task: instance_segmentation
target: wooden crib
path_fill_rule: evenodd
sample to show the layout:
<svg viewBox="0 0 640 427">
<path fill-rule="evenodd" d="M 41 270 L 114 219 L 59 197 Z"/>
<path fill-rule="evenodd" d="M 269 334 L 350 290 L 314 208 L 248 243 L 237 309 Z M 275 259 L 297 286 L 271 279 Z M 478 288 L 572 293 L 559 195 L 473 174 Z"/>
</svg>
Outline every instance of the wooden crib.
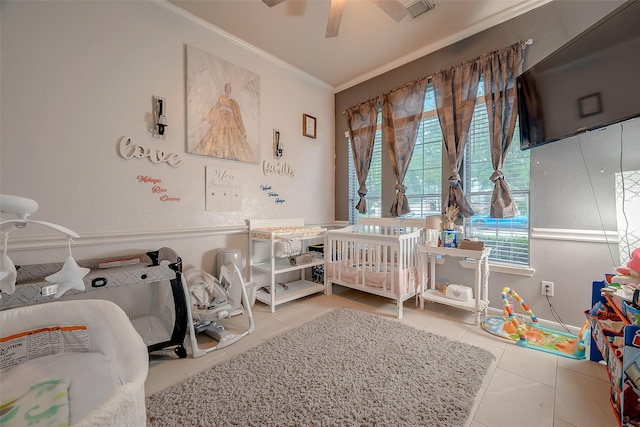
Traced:
<svg viewBox="0 0 640 427">
<path fill-rule="evenodd" d="M 324 251 L 325 261 L 325 279 L 327 294 L 330 295 L 333 283 L 350 288 L 389 298 L 397 302 L 397 318 L 403 318 L 403 302 L 416 295 L 420 283 L 417 244 L 424 242 L 424 219 L 367 218 L 359 220 L 358 224 L 327 232 L 327 244 Z"/>
</svg>

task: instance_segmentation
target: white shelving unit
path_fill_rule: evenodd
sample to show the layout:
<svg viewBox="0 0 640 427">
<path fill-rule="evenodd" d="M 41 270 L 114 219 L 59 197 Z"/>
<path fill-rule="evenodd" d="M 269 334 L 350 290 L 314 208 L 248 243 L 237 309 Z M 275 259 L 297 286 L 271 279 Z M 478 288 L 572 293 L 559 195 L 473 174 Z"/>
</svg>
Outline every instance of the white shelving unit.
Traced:
<svg viewBox="0 0 640 427">
<path fill-rule="evenodd" d="M 486 248 L 480 251 L 476 250 L 462 249 L 443 247 L 431 247 L 421 244 L 418 248 L 422 273 L 424 278 L 428 264 L 429 272 L 428 276 L 429 278 L 428 286 L 421 280 L 420 301 L 420 306 L 424 310 L 424 301 L 430 301 L 447 305 L 466 310 L 471 311 L 476 313 L 476 322 L 479 326 L 481 314 L 486 313 L 489 304 L 488 293 L 488 280 L 490 272 L 488 262 L 488 258 L 492 248 Z M 475 279 L 473 289 L 473 298 L 469 301 L 460 301 L 447 297 L 435 288 L 435 263 L 438 256 L 448 257 L 447 256 L 471 260 L 475 263 Z"/>
<path fill-rule="evenodd" d="M 304 218 L 288 218 L 284 219 L 247 220 L 249 230 L 250 282 L 256 282 L 259 288 L 268 287 L 270 291 L 258 290 L 255 299 L 270 306 L 273 314 L 277 305 L 292 301 L 315 293 L 326 292 L 325 283 L 314 283 L 308 276 L 312 267 L 321 266 L 325 263 L 321 253 L 314 254 L 310 262 L 299 265 L 292 265 L 287 257 L 280 258 L 276 257 L 276 246 L 280 239 L 301 239 L 302 252 L 308 252 L 308 246 L 312 244 L 325 243 L 326 237 L 326 229 L 312 230 L 307 231 L 303 230 L 286 231 L 287 228 L 298 229 L 304 227 Z M 279 282 L 286 284 L 286 289 L 276 291 L 276 286 Z M 297 280 L 284 281 L 278 279 L 285 278 L 290 279 L 293 275 L 297 276 Z M 276 228 L 280 230 L 269 230 Z"/>
</svg>

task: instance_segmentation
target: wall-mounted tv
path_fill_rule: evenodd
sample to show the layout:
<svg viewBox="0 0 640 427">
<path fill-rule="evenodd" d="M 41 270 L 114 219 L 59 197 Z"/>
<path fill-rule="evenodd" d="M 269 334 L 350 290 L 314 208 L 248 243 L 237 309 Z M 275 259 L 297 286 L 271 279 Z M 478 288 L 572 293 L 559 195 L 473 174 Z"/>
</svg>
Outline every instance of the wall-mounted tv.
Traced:
<svg viewBox="0 0 640 427">
<path fill-rule="evenodd" d="M 640 115 L 640 0 L 627 2 L 549 56 L 525 71 L 517 80 L 521 142 L 521 149 L 526 149 L 563 139 L 576 134 L 626 120 Z"/>
</svg>

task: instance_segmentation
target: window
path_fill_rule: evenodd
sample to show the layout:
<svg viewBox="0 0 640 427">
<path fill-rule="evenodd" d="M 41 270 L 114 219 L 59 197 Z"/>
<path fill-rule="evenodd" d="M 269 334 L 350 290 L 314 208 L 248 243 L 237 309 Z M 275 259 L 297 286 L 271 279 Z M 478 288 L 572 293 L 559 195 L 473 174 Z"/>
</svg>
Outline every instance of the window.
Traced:
<svg viewBox="0 0 640 427">
<path fill-rule="evenodd" d="M 442 156 L 443 144 L 442 133 L 435 109 L 435 98 L 432 85 L 430 83 L 425 98 L 423 115 L 417 133 L 416 142 L 410 163 L 405 177 L 404 184 L 407 188 L 405 193 L 410 207 L 407 217 L 424 217 L 430 215 L 438 215 L 442 213 L 442 170 L 443 160 Z"/>
<path fill-rule="evenodd" d="M 529 265 L 529 195 L 530 173 L 529 150 L 521 151 L 513 144 L 504 164 L 503 171 L 520 214 L 514 218 L 501 219 L 489 218 L 490 201 L 494 185 L 489 179 L 493 172 L 491 161 L 487 118 L 483 95 L 483 85 L 481 81 L 478 90 L 478 100 L 471 125 L 469 139 L 465 151 L 462 175 L 465 194 L 477 214 L 464 221 L 465 225 L 492 249 L 490 261 L 494 262 L 521 265 Z M 404 182 L 411 211 L 407 217 L 422 217 L 441 214 L 443 209 L 442 202 L 449 184 L 442 179 L 444 166 L 448 172 L 449 165 L 443 158 L 443 146 L 442 133 L 436 112 L 433 86 L 429 84 L 425 99 L 423 116 L 419 127 L 416 143 Z M 368 193 L 366 197 L 369 217 L 380 217 L 383 209 L 381 195 L 382 172 L 381 167 L 381 132 L 379 127 L 376 133 L 374 152 L 367 183 Z M 359 199 L 357 192 L 358 187 L 349 146 L 349 181 L 350 223 L 354 223 L 358 214 L 355 207 Z M 519 130 L 517 126 L 512 140 L 519 141 Z M 390 170 L 386 179 L 396 179 Z M 382 121 L 379 114 L 378 125 Z"/>
<path fill-rule="evenodd" d="M 378 122 L 378 126 L 375 137 L 373 154 L 369 173 L 366 181 L 367 193 L 365 197 L 367 208 L 367 214 L 361 214 L 356 210 L 356 206 L 359 201 L 359 197 L 358 193 L 359 185 L 355 170 L 351 148 L 351 141 L 347 144 L 349 164 L 348 162 L 349 172 L 348 171 L 349 180 L 349 223 L 355 225 L 357 217 L 373 217 L 380 218 L 382 210 L 382 202 L 381 198 L 382 188 L 381 144 L 381 135 L 380 122 Z"/>
<path fill-rule="evenodd" d="M 529 266 L 529 191 L 530 175 L 529 150 L 522 151 L 513 144 L 506 158 L 503 171 L 520 215 L 513 218 L 489 218 L 491 197 L 495 185 L 489 178 L 493 172 L 491 160 L 486 107 L 483 101 L 476 105 L 469 133 L 469 140 L 465 149 L 463 181 L 465 194 L 475 212 L 474 216 L 465 220 L 465 228 L 475 235 L 488 246 L 493 249 L 488 260 L 495 262 Z M 516 125 L 513 141 L 519 141 L 519 129 Z"/>
</svg>

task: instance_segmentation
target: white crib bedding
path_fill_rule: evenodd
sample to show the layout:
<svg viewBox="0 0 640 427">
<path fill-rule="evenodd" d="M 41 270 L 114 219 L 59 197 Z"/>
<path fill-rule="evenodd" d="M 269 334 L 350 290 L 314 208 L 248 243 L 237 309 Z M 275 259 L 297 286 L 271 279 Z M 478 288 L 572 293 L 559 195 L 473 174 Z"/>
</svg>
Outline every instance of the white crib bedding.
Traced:
<svg viewBox="0 0 640 427">
<path fill-rule="evenodd" d="M 400 298 L 404 296 L 415 292 L 419 283 L 419 273 L 417 267 L 413 266 L 399 271 L 395 265 L 388 264 L 380 268 L 380 266 L 375 267 L 371 265 L 356 265 L 353 263 L 341 261 L 339 262 L 327 262 L 325 266 L 325 274 L 328 274 L 329 280 L 339 280 L 354 285 L 358 284 L 363 288 L 371 288 L 379 290 L 383 290 L 391 293 L 391 284 L 393 283 L 395 287 L 393 294 L 396 298 Z M 364 283 L 362 283 L 362 273 L 364 270 Z"/>
<path fill-rule="evenodd" d="M 32 385 L 47 380 L 66 378 L 70 379 L 69 393 L 69 416 L 70 426 L 85 418 L 93 409 L 98 407 L 111 396 L 117 387 L 121 385 L 121 380 L 112 373 L 112 363 L 103 354 L 94 352 L 86 352 L 84 353 L 63 353 L 41 357 L 28 361 L 2 372 L 2 387 L 0 387 L 0 402 L 4 403 L 23 395 Z"/>
</svg>

